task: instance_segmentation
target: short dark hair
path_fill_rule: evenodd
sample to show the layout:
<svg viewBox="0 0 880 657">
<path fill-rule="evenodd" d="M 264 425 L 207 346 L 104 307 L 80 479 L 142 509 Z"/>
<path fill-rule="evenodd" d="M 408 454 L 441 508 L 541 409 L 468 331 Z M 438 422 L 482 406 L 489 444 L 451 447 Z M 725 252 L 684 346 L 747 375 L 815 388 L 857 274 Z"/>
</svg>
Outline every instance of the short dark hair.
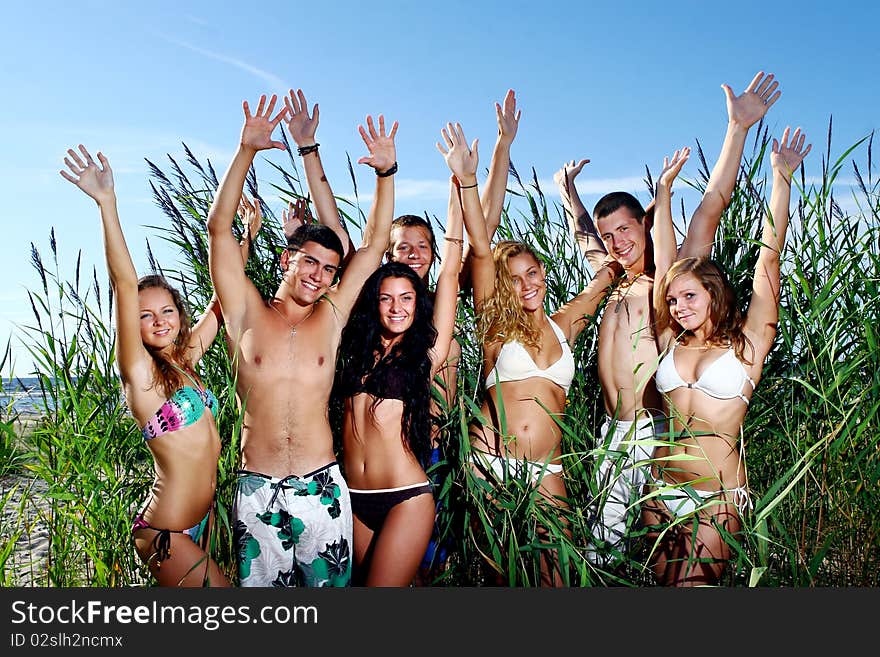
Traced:
<svg viewBox="0 0 880 657">
<path fill-rule="evenodd" d="M 627 192 L 620 191 L 609 193 L 601 197 L 594 207 L 593 214 L 594 222 L 609 215 L 616 211 L 622 207 L 628 209 L 636 220 L 640 222 L 644 219 L 646 212 L 637 198 Z"/>
<path fill-rule="evenodd" d="M 292 234 L 288 237 L 287 244 L 287 249 L 294 252 L 299 250 L 305 242 L 314 242 L 323 247 L 336 252 L 339 256 L 340 264 L 344 257 L 343 245 L 337 234 L 330 228 L 322 224 L 307 223 L 296 228 Z"/>
</svg>

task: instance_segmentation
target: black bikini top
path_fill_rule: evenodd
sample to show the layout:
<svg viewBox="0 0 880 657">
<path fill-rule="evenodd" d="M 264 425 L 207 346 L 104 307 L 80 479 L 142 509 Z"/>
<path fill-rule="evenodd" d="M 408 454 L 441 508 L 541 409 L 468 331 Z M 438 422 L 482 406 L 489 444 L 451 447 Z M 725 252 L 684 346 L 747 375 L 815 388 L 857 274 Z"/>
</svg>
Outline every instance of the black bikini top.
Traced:
<svg viewBox="0 0 880 657">
<path fill-rule="evenodd" d="M 405 378 L 401 366 L 392 361 L 379 361 L 371 372 L 367 374 L 361 382 L 352 386 L 351 395 L 362 393 L 367 393 L 378 399 L 396 399 L 404 401 L 407 395 Z"/>
</svg>

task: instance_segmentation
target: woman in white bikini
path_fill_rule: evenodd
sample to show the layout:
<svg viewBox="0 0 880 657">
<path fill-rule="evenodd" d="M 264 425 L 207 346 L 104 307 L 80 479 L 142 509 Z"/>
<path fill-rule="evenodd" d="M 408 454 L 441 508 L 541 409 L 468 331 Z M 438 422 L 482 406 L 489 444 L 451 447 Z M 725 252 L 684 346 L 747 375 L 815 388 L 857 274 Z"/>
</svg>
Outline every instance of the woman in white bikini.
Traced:
<svg viewBox="0 0 880 657">
<path fill-rule="evenodd" d="M 780 284 L 780 257 L 788 227 L 791 177 L 811 149 L 798 127 L 791 136 L 787 127 L 780 141 L 774 140 L 770 159 L 773 175 L 772 191 L 753 282 L 752 297 L 744 318 L 725 273 L 713 262 L 705 258 L 687 258 L 673 262 L 676 250 L 670 198 L 671 184 L 689 155 L 686 148 L 665 162 L 657 187 L 655 218 L 655 260 L 657 268 L 654 295 L 658 347 L 662 356 L 656 374 L 656 386 L 663 396 L 665 409 L 670 425 L 670 442 L 654 450 L 653 483 L 647 484 L 642 518 L 655 542 L 650 563 L 660 584 L 679 586 L 717 585 L 732 552 L 724 535 L 736 536 L 741 530 L 741 515 L 750 507 L 741 432 L 748 405 L 776 335 Z"/>
<path fill-rule="evenodd" d="M 479 415 L 470 428 L 472 464 L 476 473 L 500 485 L 512 477 L 533 483 L 551 504 L 564 507 L 566 494 L 561 456 L 561 429 L 557 422 L 564 414 L 566 395 L 573 378 L 575 366 L 571 346 L 607 292 L 614 278 L 614 271 L 604 266 L 581 293 L 550 316 L 544 310 L 546 290 L 544 265 L 526 244 L 503 240 L 492 249 L 484 221 L 472 219 L 482 217 L 476 179 L 477 141 L 469 148 L 459 124 L 449 124 L 442 131 L 443 143 L 436 144 L 460 183 L 469 244 L 474 301 L 482 341 L 486 391 Z M 541 582 L 545 585 L 559 585 L 563 579 L 548 549 L 548 560 L 542 560 Z"/>
</svg>

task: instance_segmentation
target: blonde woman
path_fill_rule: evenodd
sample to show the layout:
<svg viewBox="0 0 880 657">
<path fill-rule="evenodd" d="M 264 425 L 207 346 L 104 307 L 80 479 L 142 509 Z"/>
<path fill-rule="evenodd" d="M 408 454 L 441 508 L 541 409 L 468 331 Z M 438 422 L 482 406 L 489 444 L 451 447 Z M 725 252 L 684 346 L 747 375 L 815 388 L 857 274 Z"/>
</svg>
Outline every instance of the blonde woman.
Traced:
<svg viewBox="0 0 880 657">
<path fill-rule="evenodd" d="M 480 321 L 485 379 L 485 394 L 479 417 L 470 425 L 471 459 L 476 472 L 501 484 L 511 477 L 526 478 L 554 505 L 565 506 L 566 489 L 561 454 L 561 430 L 557 421 L 564 415 L 566 396 L 574 375 L 575 364 L 571 346 L 587 323 L 587 316 L 594 314 L 616 275 L 605 266 L 579 295 L 551 314 L 545 308 L 546 282 L 544 265 L 533 250 L 523 243 L 505 240 L 491 248 L 485 224 L 479 206 L 476 172 L 478 157 L 476 139 L 469 148 L 460 124 L 449 124 L 441 131 L 443 142 L 437 145 L 459 182 L 470 251 L 474 302 Z M 564 581 L 552 558 L 542 561 L 542 585 L 557 585 Z"/>
</svg>

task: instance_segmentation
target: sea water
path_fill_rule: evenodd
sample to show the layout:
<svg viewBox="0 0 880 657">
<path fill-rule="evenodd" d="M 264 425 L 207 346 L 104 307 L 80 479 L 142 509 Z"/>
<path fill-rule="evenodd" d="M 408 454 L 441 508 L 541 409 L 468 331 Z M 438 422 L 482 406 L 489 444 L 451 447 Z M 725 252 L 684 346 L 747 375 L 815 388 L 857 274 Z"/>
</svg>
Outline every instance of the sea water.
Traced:
<svg viewBox="0 0 880 657">
<path fill-rule="evenodd" d="M 13 416 L 19 414 L 45 414 L 47 406 L 51 409 L 52 401 L 49 397 L 44 402 L 38 378 L 34 377 L 9 378 L 3 377 L 2 382 L 2 390 L 0 390 L 0 412 L 4 416 Z"/>
</svg>

